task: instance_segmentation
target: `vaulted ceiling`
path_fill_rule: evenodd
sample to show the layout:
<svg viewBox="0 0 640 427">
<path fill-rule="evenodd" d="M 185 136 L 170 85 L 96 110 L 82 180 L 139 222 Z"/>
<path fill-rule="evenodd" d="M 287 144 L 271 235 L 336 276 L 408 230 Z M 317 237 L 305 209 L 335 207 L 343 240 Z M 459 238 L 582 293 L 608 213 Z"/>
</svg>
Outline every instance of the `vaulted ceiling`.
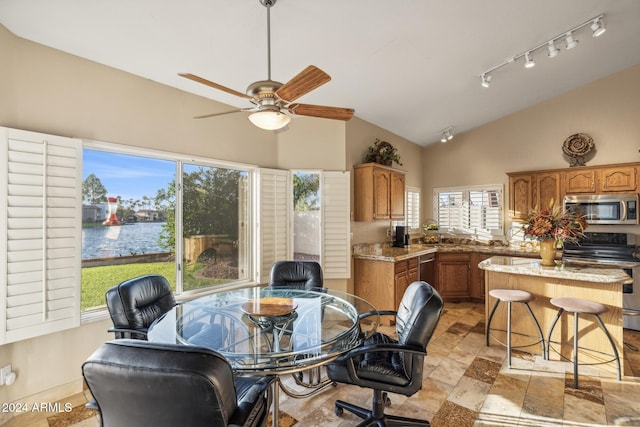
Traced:
<svg viewBox="0 0 640 427">
<path fill-rule="evenodd" d="M 271 78 L 284 83 L 311 63 L 331 75 L 332 80 L 298 100 L 304 103 L 354 108 L 357 116 L 423 146 L 438 141 L 442 130 L 453 125 L 453 134 L 467 131 L 633 65 L 640 63 L 640 1 L 636 0 L 420 0 L 391 1 L 373 0 L 278 0 L 271 10 Z M 108 0 L 0 0 L 0 23 L 20 37 L 236 107 L 249 107 L 247 100 L 177 76 L 181 72 L 189 72 L 243 93 L 251 82 L 267 79 L 267 9 L 257 0 Z M 559 56 L 549 59 L 546 46 L 532 52 L 537 66 L 525 70 L 523 57 L 494 71 L 489 89 L 481 86 L 480 74 L 552 39 L 602 13 L 607 32 L 595 39 L 588 24 L 574 33 L 579 46 L 566 51 L 563 39 L 558 38 Z M 217 111 L 192 111 L 193 116 Z"/>
</svg>

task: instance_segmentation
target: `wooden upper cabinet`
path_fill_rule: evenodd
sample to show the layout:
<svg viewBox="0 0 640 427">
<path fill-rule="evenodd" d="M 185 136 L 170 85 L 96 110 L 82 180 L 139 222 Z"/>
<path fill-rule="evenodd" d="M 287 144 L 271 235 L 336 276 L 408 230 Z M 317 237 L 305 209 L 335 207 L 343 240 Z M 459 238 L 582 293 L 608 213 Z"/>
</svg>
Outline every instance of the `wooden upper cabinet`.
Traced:
<svg viewBox="0 0 640 427">
<path fill-rule="evenodd" d="M 399 219 L 403 220 L 405 217 L 405 176 L 403 173 L 399 173 L 392 171 L 390 175 L 391 177 L 390 206 L 391 207 L 390 212 L 391 219 Z"/>
<path fill-rule="evenodd" d="M 565 191 L 567 194 L 586 193 L 594 193 L 596 185 L 596 169 L 573 169 L 565 172 Z"/>
<path fill-rule="evenodd" d="M 370 221 L 395 219 L 402 220 L 405 216 L 405 172 L 372 163 L 354 166 L 354 221 Z"/>
<path fill-rule="evenodd" d="M 608 167 L 599 170 L 599 191 L 604 192 L 635 192 L 637 188 L 637 168 L 633 166 L 622 166 L 620 167 Z"/>
<path fill-rule="evenodd" d="M 539 173 L 534 176 L 535 179 L 533 189 L 533 198 L 532 196 L 533 207 L 544 208 L 549 207 L 552 203 L 559 206 L 562 202 L 561 179 L 561 174 L 558 172 L 551 172 L 549 173 Z"/>
<path fill-rule="evenodd" d="M 527 174 L 521 175 L 509 175 L 509 193 L 510 197 L 509 202 L 509 212 L 512 220 L 524 220 L 533 204 L 532 201 L 533 175 Z"/>
</svg>

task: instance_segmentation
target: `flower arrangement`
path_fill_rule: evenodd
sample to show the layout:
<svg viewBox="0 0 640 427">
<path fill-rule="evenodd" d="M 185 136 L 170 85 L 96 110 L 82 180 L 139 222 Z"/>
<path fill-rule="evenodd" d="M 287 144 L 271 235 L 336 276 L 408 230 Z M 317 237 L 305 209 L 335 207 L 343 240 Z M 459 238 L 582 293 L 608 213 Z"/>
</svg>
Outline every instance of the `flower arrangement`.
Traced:
<svg viewBox="0 0 640 427">
<path fill-rule="evenodd" d="M 557 242 L 577 243 L 580 238 L 584 236 L 584 231 L 588 226 L 585 216 L 577 212 L 567 211 L 563 211 L 560 207 L 554 206 L 554 201 L 551 200 L 549 208 L 531 211 L 528 216 L 526 222 L 523 226 L 523 230 L 525 238 L 541 241 L 552 239 Z"/>
<path fill-rule="evenodd" d="M 368 152 L 365 158 L 365 162 L 373 162 L 384 165 L 391 166 L 394 162 L 402 166 L 399 155 L 397 153 L 397 149 L 393 145 L 388 142 L 376 139 L 373 146 L 368 147 Z"/>
</svg>

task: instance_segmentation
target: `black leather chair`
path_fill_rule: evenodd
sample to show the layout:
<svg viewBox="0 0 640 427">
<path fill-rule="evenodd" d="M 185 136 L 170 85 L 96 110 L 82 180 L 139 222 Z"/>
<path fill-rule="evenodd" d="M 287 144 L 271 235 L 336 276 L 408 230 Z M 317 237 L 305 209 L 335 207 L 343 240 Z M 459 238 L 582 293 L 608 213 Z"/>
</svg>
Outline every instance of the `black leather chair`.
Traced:
<svg viewBox="0 0 640 427">
<path fill-rule="evenodd" d="M 310 290 L 323 288 L 323 278 L 322 269 L 319 263 L 315 261 L 280 261 L 273 264 L 270 274 L 269 287 L 286 287 L 296 289 L 303 289 Z"/>
<path fill-rule="evenodd" d="M 428 421 L 412 419 L 384 414 L 384 408 L 387 403 L 387 392 L 397 393 L 409 396 L 413 395 L 422 387 L 423 365 L 427 345 L 439 321 L 443 307 L 443 301 L 438 292 L 430 285 L 422 281 L 412 282 L 406 290 L 397 312 L 391 311 L 378 311 L 382 315 L 396 315 L 396 324 L 397 340 L 378 331 L 366 339 L 361 346 L 348 352 L 326 366 L 329 378 L 336 382 L 355 385 L 373 389 L 373 409 L 369 410 L 340 400 L 336 401 L 335 411 L 338 416 L 346 409 L 364 419 L 360 426 L 430 426 Z"/>
<path fill-rule="evenodd" d="M 106 292 L 106 304 L 114 325 L 110 332 L 114 332 L 117 339 L 124 338 L 146 339 L 147 331 L 152 322 L 175 306 L 176 302 L 169 283 L 162 275 L 145 275 L 128 280 L 113 287 Z"/>
<path fill-rule="evenodd" d="M 102 427 L 146 426 L 161 427 L 187 426 L 191 427 L 208 426 L 265 426 L 272 398 L 270 385 L 274 378 L 267 376 L 241 376 L 235 377 L 227 360 L 219 353 L 200 347 L 162 344 L 132 339 L 119 339 L 102 344 L 82 365 L 83 376 L 98 406 Z"/>
</svg>

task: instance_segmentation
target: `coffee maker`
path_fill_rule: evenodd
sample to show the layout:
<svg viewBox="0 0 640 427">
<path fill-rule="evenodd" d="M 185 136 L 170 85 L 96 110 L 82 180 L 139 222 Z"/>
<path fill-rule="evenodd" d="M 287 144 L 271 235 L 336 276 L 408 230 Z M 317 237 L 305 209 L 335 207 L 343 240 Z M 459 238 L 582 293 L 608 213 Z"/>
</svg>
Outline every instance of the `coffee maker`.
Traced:
<svg viewBox="0 0 640 427">
<path fill-rule="evenodd" d="M 407 234 L 406 233 L 406 227 L 404 226 L 396 226 L 395 229 L 395 233 L 393 242 L 392 246 L 395 247 L 403 247 L 408 246 L 409 235 Z"/>
</svg>

